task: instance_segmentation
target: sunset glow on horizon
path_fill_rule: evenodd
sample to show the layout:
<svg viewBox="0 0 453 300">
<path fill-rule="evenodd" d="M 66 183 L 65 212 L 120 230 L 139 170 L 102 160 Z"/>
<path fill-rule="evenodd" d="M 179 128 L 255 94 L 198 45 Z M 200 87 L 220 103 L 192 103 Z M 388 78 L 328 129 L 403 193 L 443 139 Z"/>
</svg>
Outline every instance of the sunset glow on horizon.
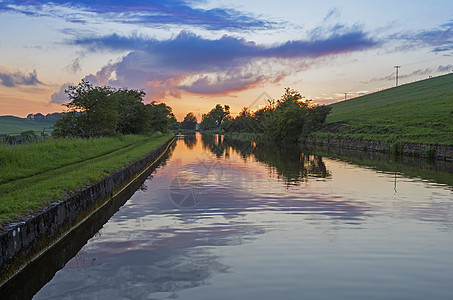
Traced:
<svg viewBox="0 0 453 300">
<path fill-rule="evenodd" d="M 276 99 L 283 95 L 285 86 L 299 90 L 304 97 L 322 105 L 357 96 L 395 85 L 395 64 L 400 66 L 399 80 L 401 84 L 444 74 L 453 71 L 453 2 L 444 0 L 431 3 L 424 1 L 350 1 L 340 4 L 336 1 L 317 2 L 284 0 L 277 3 L 264 3 L 257 1 L 186 1 L 182 0 L 160 1 L 112 1 L 13 1 L 7 0 L 0 3 L 0 115 L 26 116 L 30 113 L 50 113 L 64 110 L 67 99 L 64 92 L 68 85 L 76 85 L 83 79 L 95 84 L 144 90 L 147 95 L 145 100 L 163 102 L 172 107 L 179 121 L 189 112 L 194 112 L 198 119 L 217 104 L 229 104 L 233 115 L 245 107 L 262 105 L 268 97 Z"/>
</svg>

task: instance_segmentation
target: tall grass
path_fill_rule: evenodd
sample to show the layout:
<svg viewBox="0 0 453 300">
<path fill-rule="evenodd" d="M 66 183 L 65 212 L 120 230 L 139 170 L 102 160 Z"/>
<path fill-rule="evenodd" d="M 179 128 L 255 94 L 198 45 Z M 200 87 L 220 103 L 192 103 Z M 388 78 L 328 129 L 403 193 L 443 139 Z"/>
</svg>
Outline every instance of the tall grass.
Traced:
<svg viewBox="0 0 453 300">
<path fill-rule="evenodd" d="M 155 136 L 128 136 L 113 138 L 104 138 L 85 140 L 80 139 L 52 140 L 36 144 L 9 146 L 1 145 L 0 150 L 0 167 L 6 172 L 1 172 L 0 197 L 0 223 L 4 224 L 21 216 L 38 210 L 52 201 L 62 198 L 77 189 L 88 185 L 101 179 L 110 173 L 158 148 L 174 134 L 170 134 Z"/>
</svg>

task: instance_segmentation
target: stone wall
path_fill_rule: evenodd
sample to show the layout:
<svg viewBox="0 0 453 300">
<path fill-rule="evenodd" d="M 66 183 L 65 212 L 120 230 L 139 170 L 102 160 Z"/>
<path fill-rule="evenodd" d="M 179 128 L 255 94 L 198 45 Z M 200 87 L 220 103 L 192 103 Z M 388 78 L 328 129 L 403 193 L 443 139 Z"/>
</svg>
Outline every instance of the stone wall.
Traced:
<svg viewBox="0 0 453 300">
<path fill-rule="evenodd" d="M 91 186 L 82 189 L 78 191 L 73 195 L 50 204 L 39 213 L 29 216 L 18 222 L 7 225 L 0 230 L 0 286 L 31 260 L 39 255 L 44 250 L 82 221 L 99 207 L 109 201 L 112 197 L 132 180 L 143 170 L 151 164 L 168 148 L 169 144 L 173 142 L 174 137 L 145 157 L 129 165 L 122 168 L 103 180 Z"/>
<path fill-rule="evenodd" d="M 313 145 L 320 146 L 329 149 L 349 149 L 376 152 L 400 154 L 410 156 L 424 158 L 434 158 L 438 160 L 453 161 L 453 146 L 433 145 L 412 143 L 392 142 L 386 142 L 366 141 L 330 137 L 330 138 L 310 137 L 305 140 L 305 144 L 308 146 Z"/>
</svg>

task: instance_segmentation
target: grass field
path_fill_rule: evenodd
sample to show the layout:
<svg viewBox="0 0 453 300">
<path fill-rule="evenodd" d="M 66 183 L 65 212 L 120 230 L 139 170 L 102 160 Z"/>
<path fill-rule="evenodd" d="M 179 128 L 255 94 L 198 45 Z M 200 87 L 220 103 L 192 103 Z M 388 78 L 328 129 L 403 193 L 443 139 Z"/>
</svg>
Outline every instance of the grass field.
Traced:
<svg viewBox="0 0 453 300">
<path fill-rule="evenodd" d="M 379 92 L 332 104 L 332 111 L 326 121 L 328 127 L 315 135 L 322 136 L 333 134 L 343 137 L 366 140 L 412 142 L 419 143 L 453 145 L 453 73 L 389 89 Z"/>
<path fill-rule="evenodd" d="M 52 131 L 51 127 L 53 124 L 53 122 L 45 121 L 39 121 L 31 119 L 21 118 L 13 116 L 0 116 L 0 134 L 16 135 L 28 130 L 33 130 L 38 136 L 45 128 L 45 133 L 50 134 Z"/>
<path fill-rule="evenodd" d="M 104 138 L 85 140 L 80 139 L 50 140 L 33 144 L 19 145 L 0 145 L 0 199 L 0 224 L 5 224 L 21 216 L 28 214 L 41 208 L 52 201 L 62 198 L 73 190 L 89 185 L 103 178 L 114 171 L 129 163 L 146 155 L 167 141 L 174 133 L 164 135 L 144 136 L 133 135 L 114 138 Z"/>
</svg>

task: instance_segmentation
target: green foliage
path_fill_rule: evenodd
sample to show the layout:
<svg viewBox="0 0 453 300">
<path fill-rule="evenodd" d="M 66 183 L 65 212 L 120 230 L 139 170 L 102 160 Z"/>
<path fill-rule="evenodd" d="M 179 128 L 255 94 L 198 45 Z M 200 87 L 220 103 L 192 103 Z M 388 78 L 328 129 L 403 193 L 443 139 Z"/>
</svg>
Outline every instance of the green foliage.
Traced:
<svg viewBox="0 0 453 300">
<path fill-rule="evenodd" d="M 304 137 L 310 133 L 319 129 L 323 126 L 327 115 L 331 109 L 325 106 L 314 106 L 310 105 L 310 100 L 303 100 L 302 95 L 297 91 L 287 87 L 283 96 L 278 101 L 268 100 L 269 104 L 265 107 L 253 113 L 246 108 L 243 109 L 238 116 L 227 123 L 224 129 L 228 132 L 243 132 L 259 134 L 265 133 L 271 139 L 280 142 L 296 142 L 302 137 Z"/>
<path fill-rule="evenodd" d="M 285 93 L 278 101 L 274 109 L 269 111 L 269 112 L 264 120 L 265 129 L 265 133 L 272 139 L 279 142 L 296 142 L 298 139 L 304 126 L 308 107 L 308 103 L 302 101 L 302 97 L 299 92 L 286 88 Z"/>
<path fill-rule="evenodd" d="M 253 133 L 264 133 L 263 114 L 262 115 L 263 110 L 259 110 L 258 112 L 252 113 L 248 108 L 244 107 L 237 117 L 233 119 L 230 118 L 224 121 L 224 127 L 225 131 L 230 132 Z"/>
<path fill-rule="evenodd" d="M 17 137 L 15 136 L 6 135 L 3 139 L 3 143 L 11 145 L 16 144 L 17 140 Z"/>
<path fill-rule="evenodd" d="M 202 116 L 202 120 L 200 124 L 200 128 L 201 130 L 205 130 L 216 129 L 217 128 L 217 124 L 215 120 L 211 118 L 206 114 L 203 114 Z"/>
<path fill-rule="evenodd" d="M 434 160 L 436 157 L 436 150 L 433 148 L 428 148 L 430 149 L 426 149 L 425 154 L 426 154 L 426 158 L 430 160 Z"/>
<path fill-rule="evenodd" d="M 36 142 L 37 138 L 37 136 L 33 130 L 29 130 L 21 133 L 20 135 L 22 139 L 22 143 L 31 143 Z"/>
<path fill-rule="evenodd" d="M 0 134 L 0 143 L 4 143 L 10 145 L 18 144 L 33 143 L 37 141 L 38 140 L 38 136 L 36 134 L 33 130 L 26 130 L 28 131 L 21 132 L 20 135 L 14 135 Z"/>
<path fill-rule="evenodd" d="M 211 111 L 206 114 L 202 114 L 202 120 L 200 124 L 200 129 L 202 130 L 217 129 L 221 128 L 222 124 L 223 121 L 230 116 L 230 108 L 227 104 L 222 107 L 219 103 Z"/>
<path fill-rule="evenodd" d="M 197 119 L 193 112 L 189 112 L 184 118 L 184 119 L 181 123 L 181 127 L 182 129 L 195 130 L 197 123 Z"/>
<path fill-rule="evenodd" d="M 147 120 L 145 120 L 146 125 L 145 126 L 145 132 L 152 132 L 159 131 L 163 133 L 167 133 L 169 128 L 173 126 L 177 121 L 173 113 L 172 112 L 172 108 L 163 103 L 156 104 L 154 101 L 150 104 L 146 105 L 146 111 L 145 117 L 146 115 Z"/>
<path fill-rule="evenodd" d="M 341 124 L 338 130 L 331 132 L 341 137 L 381 141 L 389 141 L 396 140 L 402 142 L 433 144 L 453 145 L 453 113 L 453 74 L 450 74 L 400 86 L 364 96 L 332 104 L 332 111 L 326 119 L 327 129 L 333 124 Z"/>
<path fill-rule="evenodd" d="M 403 153 L 402 144 L 401 142 L 393 142 L 391 145 L 391 147 L 390 152 L 395 155 L 401 155 Z"/>
<path fill-rule="evenodd" d="M 325 123 L 327 117 L 331 110 L 331 107 L 327 106 L 311 106 L 313 107 L 309 107 L 308 111 L 306 112 L 305 123 L 302 129 L 301 134 L 302 138 L 307 136 L 311 133 L 319 130 L 322 129 Z"/>
<path fill-rule="evenodd" d="M 142 100 L 146 92 L 135 90 L 130 90 L 126 88 L 117 89 L 109 87 L 105 87 L 94 86 L 87 81 L 83 81 L 77 86 L 69 86 L 66 92 L 70 101 L 67 105 L 69 112 L 57 120 L 54 126 L 53 136 L 58 137 L 78 137 L 87 138 L 105 136 L 112 136 L 118 134 L 140 134 L 158 131 L 167 132 L 169 126 L 171 126 L 176 120 L 169 107 L 163 103 L 157 104 L 155 102 L 145 105 Z"/>
</svg>

